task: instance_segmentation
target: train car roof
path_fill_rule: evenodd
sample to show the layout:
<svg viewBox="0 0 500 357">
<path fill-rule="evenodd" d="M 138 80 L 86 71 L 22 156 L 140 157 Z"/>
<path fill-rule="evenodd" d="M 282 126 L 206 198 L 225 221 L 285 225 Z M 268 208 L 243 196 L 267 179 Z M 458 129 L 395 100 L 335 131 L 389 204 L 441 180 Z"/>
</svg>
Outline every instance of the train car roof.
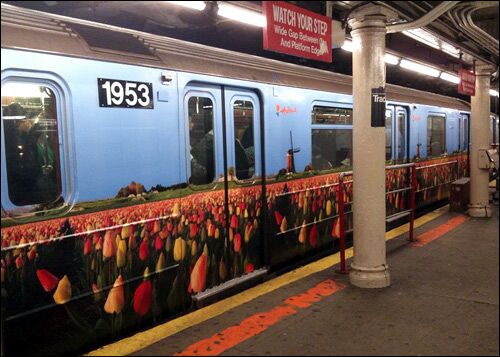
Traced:
<svg viewBox="0 0 500 357">
<path fill-rule="evenodd" d="M 352 77 L 350 76 L 222 49 L 212 47 L 128 29 L 21 8 L 1 3 L 1 48 L 27 50 L 99 60 L 154 67 L 166 70 L 175 70 L 295 87 L 313 89 L 352 95 Z M 387 99 L 394 101 L 437 106 L 466 111 L 470 110 L 469 104 L 459 99 L 394 85 L 386 84 Z"/>
</svg>

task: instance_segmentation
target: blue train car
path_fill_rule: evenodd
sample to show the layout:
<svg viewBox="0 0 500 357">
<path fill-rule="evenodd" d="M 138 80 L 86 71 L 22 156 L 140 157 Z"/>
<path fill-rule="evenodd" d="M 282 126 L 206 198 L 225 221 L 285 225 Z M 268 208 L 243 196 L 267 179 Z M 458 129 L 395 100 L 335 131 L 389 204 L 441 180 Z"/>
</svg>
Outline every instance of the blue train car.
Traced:
<svg viewBox="0 0 500 357">
<path fill-rule="evenodd" d="M 2 119 L 1 123 L 2 207 L 2 330 L 7 353 L 58 353 L 81 350 L 154 322 L 190 310 L 202 297 L 221 292 L 236 281 L 260 279 L 275 268 L 293 265 L 298 259 L 335 250 L 338 246 L 338 174 L 352 167 L 352 102 L 350 77 L 124 29 L 2 5 Z M 459 100 L 387 84 L 386 153 L 387 163 L 417 162 L 421 169 L 419 205 L 447 199 L 447 182 L 466 174 L 469 136 L 469 107 Z M 387 210 L 391 214 L 407 210 L 408 197 L 399 193 L 388 197 Z M 402 169 L 387 176 L 388 188 L 405 183 L 407 172 Z M 26 335 L 33 336 L 30 345 L 24 342 Z"/>
</svg>

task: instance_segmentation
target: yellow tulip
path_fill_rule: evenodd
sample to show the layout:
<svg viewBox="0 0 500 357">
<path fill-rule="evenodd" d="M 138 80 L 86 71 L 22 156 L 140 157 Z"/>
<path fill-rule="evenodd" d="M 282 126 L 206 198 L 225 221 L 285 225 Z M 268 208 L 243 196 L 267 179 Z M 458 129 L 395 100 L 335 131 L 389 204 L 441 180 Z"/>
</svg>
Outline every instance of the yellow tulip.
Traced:
<svg viewBox="0 0 500 357">
<path fill-rule="evenodd" d="M 127 249 L 127 245 L 125 240 L 120 240 L 118 244 L 117 254 L 116 259 L 116 263 L 118 268 L 125 266 L 126 262 Z"/>
<path fill-rule="evenodd" d="M 177 263 L 178 262 L 184 259 L 186 251 L 186 246 L 185 241 L 181 238 L 180 237 L 176 239 L 174 243 L 174 259 Z"/>
</svg>

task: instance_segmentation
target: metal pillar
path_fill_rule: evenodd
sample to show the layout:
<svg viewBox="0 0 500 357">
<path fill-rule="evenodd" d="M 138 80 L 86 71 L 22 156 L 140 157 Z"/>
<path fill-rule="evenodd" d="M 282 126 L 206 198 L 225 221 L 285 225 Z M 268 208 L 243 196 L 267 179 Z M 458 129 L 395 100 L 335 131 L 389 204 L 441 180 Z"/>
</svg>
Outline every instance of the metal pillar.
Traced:
<svg viewBox="0 0 500 357">
<path fill-rule="evenodd" d="M 349 19 L 353 44 L 353 163 L 353 191 L 354 201 L 353 205 L 354 237 L 354 256 L 350 272 L 350 280 L 353 285 L 364 288 L 382 288 L 390 285 L 390 277 L 386 257 L 385 226 L 385 127 L 371 127 L 371 90 L 380 87 L 385 87 L 385 64 L 384 60 L 385 50 L 386 20 L 390 18 L 396 18 L 396 14 L 384 7 L 370 4 L 360 7 L 352 12 Z"/>
<path fill-rule="evenodd" d="M 469 216 L 474 217 L 491 217 L 491 208 L 489 202 L 489 169 L 480 168 L 480 150 L 486 150 L 490 148 L 490 97 L 489 93 L 490 85 L 490 76 L 492 72 L 492 66 L 480 63 L 476 65 L 476 80 L 475 95 L 471 97 L 471 141 L 470 164 L 470 202 L 468 212 Z"/>
</svg>

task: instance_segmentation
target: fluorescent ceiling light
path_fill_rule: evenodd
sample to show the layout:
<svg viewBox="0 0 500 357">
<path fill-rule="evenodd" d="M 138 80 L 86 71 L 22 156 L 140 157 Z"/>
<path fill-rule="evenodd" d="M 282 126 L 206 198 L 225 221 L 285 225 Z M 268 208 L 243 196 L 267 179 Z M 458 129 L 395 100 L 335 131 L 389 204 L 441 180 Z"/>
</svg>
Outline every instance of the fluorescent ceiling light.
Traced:
<svg viewBox="0 0 500 357">
<path fill-rule="evenodd" d="M 417 28 L 419 29 L 407 30 L 403 31 L 403 34 L 416 40 L 429 46 L 442 51 L 449 54 L 454 57 L 459 58 L 460 56 L 460 50 L 452 45 L 440 39 L 431 33 L 421 28 Z"/>
<path fill-rule="evenodd" d="M 449 82 L 451 82 L 457 84 L 458 84 L 460 80 L 458 76 L 446 72 L 442 72 L 440 75 L 440 78 Z"/>
<path fill-rule="evenodd" d="M 37 98 L 48 98 L 48 96 L 45 92 L 41 92 L 40 89 L 41 86 L 39 84 L 18 82 L 8 82 L 2 86 L 1 90 L 2 92 L 2 97 L 14 97 Z"/>
<path fill-rule="evenodd" d="M 393 65 L 397 65 L 399 62 L 401 58 L 388 53 L 386 53 L 384 57 L 385 64 L 386 63 Z"/>
<path fill-rule="evenodd" d="M 417 72 L 421 74 L 428 75 L 434 77 L 438 77 L 440 73 L 440 71 L 434 68 L 427 66 L 414 62 L 405 59 L 401 59 L 400 66 L 403 68 Z"/>
<path fill-rule="evenodd" d="M 264 27 L 266 23 L 266 19 L 263 14 L 240 7 L 225 3 L 218 2 L 218 15 L 233 20 L 259 27 Z"/>
<path fill-rule="evenodd" d="M 204 1 L 165 1 L 168 3 L 185 7 L 197 10 L 202 11 L 205 9 L 206 5 Z"/>
<path fill-rule="evenodd" d="M 493 89 L 490 89 L 489 92 L 490 96 L 494 96 L 499 97 L 499 92 Z"/>
</svg>

